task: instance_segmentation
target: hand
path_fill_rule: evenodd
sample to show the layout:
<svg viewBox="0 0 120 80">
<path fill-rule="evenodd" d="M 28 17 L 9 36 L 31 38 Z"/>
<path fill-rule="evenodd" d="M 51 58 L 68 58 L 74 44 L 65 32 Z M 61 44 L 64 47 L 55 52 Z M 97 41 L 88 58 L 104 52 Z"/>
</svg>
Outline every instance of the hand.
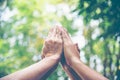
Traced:
<svg viewBox="0 0 120 80">
<path fill-rule="evenodd" d="M 64 51 L 61 58 L 61 61 L 60 61 L 64 70 L 67 74 L 69 76 L 70 80 L 82 80 L 80 76 L 67 64 L 64 56 Z M 80 52 L 79 47 L 78 49 L 78 44 L 74 44 L 75 48 L 76 47 L 79 52 Z M 78 55 L 79 57 L 79 54 Z"/>
<path fill-rule="evenodd" d="M 42 52 L 42 58 L 53 56 L 55 57 L 53 58 L 60 58 L 62 51 L 62 43 L 61 32 L 59 27 L 55 27 L 51 29 L 49 33 L 47 38 L 46 38 Z"/>
<path fill-rule="evenodd" d="M 64 53 L 65 59 L 67 64 L 70 65 L 72 60 L 76 59 L 80 59 L 78 48 L 75 46 L 74 45 L 67 31 L 63 28 L 61 28 L 62 32 L 63 45 L 64 49 Z"/>
<path fill-rule="evenodd" d="M 63 69 L 66 65 L 67 66 L 69 65 L 67 64 L 65 59 L 64 52 L 62 52 L 61 60 L 59 61 L 61 62 Z M 74 45 L 74 46 L 78 51 L 80 54 L 80 50 L 77 43 L 75 44 Z M 77 53 L 76 55 L 80 57 L 79 53 L 78 55 Z"/>
<path fill-rule="evenodd" d="M 58 57 L 56 57 L 56 59 L 59 59 L 59 56 L 61 52 L 63 50 L 61 49 L 61 40 L 62 40 L 60 36 L 61 36 L 61 32 L 59 31 L 59 29 L 56 28 L 52 28 L 49 33 L 47 39 L 45 40 L 45 43 L 43 48 L 43 52 L 42 52 L 42 59 L 44 59 L 46 57 L 54 56 L 54 53 L 55 55 L 58 55 Z M 55 65 L 41 78 L 41 80 L 46 80 L 50 76 L 50 74 L 52 74 L 54 70 L 57 68 L 58 64 Z M 54 30 L 55 32 L 53 32 Z M 58 33 L 56 31 L 58 31 Z M 57 40 L 58 38 L 59 40 Z M 54 38 L 52 39 L 52 38 Z M 56 41 L 58 41 L 56 42 Z M 52 49 L 52 48 L 54 48 Z M 57 37 L 57 38 L 56 38 Z M 56 39 L 56 40 L 55 39 Z M 60 44 L 60 45 L 59 45 Z M 57 53 L 58 53 L 58 54 Z"/>
</svg>

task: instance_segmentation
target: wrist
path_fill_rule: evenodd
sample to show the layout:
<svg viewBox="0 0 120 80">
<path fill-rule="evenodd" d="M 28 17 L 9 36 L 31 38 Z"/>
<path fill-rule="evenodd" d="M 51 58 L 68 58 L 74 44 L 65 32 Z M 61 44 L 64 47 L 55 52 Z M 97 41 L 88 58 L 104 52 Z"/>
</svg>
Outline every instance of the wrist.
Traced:
<svg viewBox="0 0 120 80">
<path fill-rule="evenodd" d="M 54 60 L 59 61 L 61 56 L 59 55 L 53 55 L 49 56 L 45 56 L 45 58 L 48 58 Z"/>
<path fill-rule="evenodd" d="M 77 63 L 82 63 L 82 62 L 79 58 L 75 57 L 72 57 L 70 60 L 68 65 L 71 67 L 74 65 L 79 64 Z"/>
</svg>

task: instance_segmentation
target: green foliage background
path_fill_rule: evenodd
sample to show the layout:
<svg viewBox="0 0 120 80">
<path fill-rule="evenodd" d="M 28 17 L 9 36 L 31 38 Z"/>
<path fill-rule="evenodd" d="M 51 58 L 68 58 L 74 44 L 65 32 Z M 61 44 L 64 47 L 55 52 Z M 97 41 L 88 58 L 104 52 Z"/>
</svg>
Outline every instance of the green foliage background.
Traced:
<svg viewBox="0 0 120 80">
<path fill-rule="evenodd" d="M 83 28 L 81 32 L 83 33 L 84 38 L 86 42 L 84 47 L 80 50 L 86 55 L 84 55 L 86 64 L 92 68 L 96 70 L 99 70 L 98 64 L 102 66 L 102 70 L 99 72 L 111 80 L 120 80 L 120 5 L 119 0 L 29 0 L 31 1 L 25 0 L 0 0 L 0 8 L 3 3 L 3 1 L 7 1 L 6 9 L 0 10 L 1 19 L 0 17 L 0 77 L 4 76 L 11 73 L 26 67 L 40 60 L 40 56 L 42 47 L 44 40 L 44 39 L 47 35 L 49 28 L 58 22 L 62 24 L 74 38 L 74 34 L 79 31 L 81 27 Z M 50 80 L 67 80 L 68 78 L 64 72 L 62 70 L 60 66 L 59 66 L 55 72 L 47 79 Z M 82 16 L 83 17 L 84 25 L 79 27 L 74 26 L 73 24 L 77 16 L 77 18 L 78 18 Z M 69 9 L 71 14 L 77 13 L 78 14 L 73 17 L 69 16 L 69 14 L 64 13 L 64 8 L 66 7 L 61 8 L 61 5 L 66 6 L 67 5 Z M 99 24 L 96 26 L 90 24 L 94 21 L 97 21 Z M 4 18 L 9 16 L 9 15 L 13 15 L 6 20 Z M 97 37 L 92 37 L 94 36 L 95 33 Z M 96 31 L 100 33 L 96 34 Z M 100 60 L 100 63 L 98 63 L 98 60 Z M 3 15 L 8 14 L 8 16 Z"/>
</svg>

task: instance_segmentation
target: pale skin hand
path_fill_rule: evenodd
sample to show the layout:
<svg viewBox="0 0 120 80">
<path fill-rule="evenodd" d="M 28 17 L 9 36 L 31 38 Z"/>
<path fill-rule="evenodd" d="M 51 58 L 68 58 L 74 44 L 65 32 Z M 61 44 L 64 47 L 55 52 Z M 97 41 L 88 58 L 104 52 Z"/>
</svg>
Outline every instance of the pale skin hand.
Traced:
<svg viewBox="0 0 120 80">
<path fill-rule="evenodd" d="M 0 78 L 0 80 L 41 80 L 46 73 L 55 66 L 56 66 L 56 65 L 59 61 L 61 55 L 62 49 L 62 41 L 59 30 L 57 32 L 57 28 L 55 28 L 54 30 L 53 28 L 53 33 L 49 34 L 49 36 L 45 42 L 45 45 L 43 49 L 43 53 L 46 55 L 44 56 L 45 58 L 39 62 L 32 65 L 26 68 L 13 73 L 2 78 Z M 52 38 L 49 38 L 50 37 Z M 58 48 L 55 48 L 56 47 Z"/>
<path fill-rule="evenodd" d="M 61 63 L 62 64 L 63 68 L 65 71 L 67 73 L 71 80 L 78 80 L 78 79 L 81 80 L 81 78 L 77 74 L 75 71 L 67 65 L 65 61 L 63 61 L 64 55 L 62 56 Z M 53 68 L 52 68 L 46 73 L 47 74 L 42 77 L 41 79 L 43 80 L 47 79 L 48 76 L 57 68 L 58 64 L 55 65 Z M 52 55 L 50 52 L 49 54 L 47 53 L 46 55 L 45 53 L 42 53 L 42 58 L 49 57 L 50 55 Z M 49 33 L 48 39 L 50 39 L 49 36 L 52 35 L 53 29 L 51 29 Z M 74 45 L 77 48 L 78 51 L 80 50 L 78 49 L 78 45 L 76 44 Z M 60 30 L 61 31 L 61 28 L 60 27 L 58 27 L 58 30 Z M 79 54 L 78 54 L 79 57 Z M 48 46 L 48 45 L 47 45 Z M 43 48 L 44 49 L 44 48 Z M 44 50 L 43 50 L 44 51 Z"/>
<path fill-rule="evenodd" d="M 89 67 L 82 63 L 82 60 L 81 62 L 78 55 L 77 57 L 78 52 L 76 48 L 75 48 L 73 43 L 72 40 L 71 40 L 69 35 L 65 29 L 62 29 L 62 35 L 64 46 L 64 53 L 65 59 L 67 63 L 71 68 L 75 70 L 75 71 L 82 79 L 83 80 L 109 80 L 95 71 L 89 68 Z"/>
<path fill-rule="evenodd" d="M 54 29 L 53 28 L 51 29 L 47 38 L 46 42 L 45 42 L 46 44 L 44 45 L 44 47 L 43 47 L 43 51 L 41 56 L 42 56 L 42 59 L 46 58 L 46 57 L 54 56 L 54 53 L 50 53 L 50 52 L 55 52 L 58 51 L 58 53 L 60 53 L 61 51 L 63 49 L 61 48 L 61 41 L 62 40 L 60 36 L 61 36 L 61 31 L 60 31 L 59 27 L 56 27 L 57 31 L 54 31 L 55 28 Z M 53 48 L 56 49 L 56 50 L 53 51 L 48 51 L 48 50 L 46 50 L 47 49 L 51 50 L 51 48 L 53 47 L 48 45 L 49 42 L 51 42 L 50 39 L 55 40 L 56 39 L 57 42 L 57 38 L 55 38 L 55 35 L 56 35 L 56 37 L 60 38 L 58 41 L 60 42 L 59 45 L 58 44 L 56 44 L 56 42 L 55 43 L 53 43 L 53 45 L 55 45 L 54 47 L 59 47 L 60 46 L 60 48 Z M 52 67 L 41 79 L 41 80 L 46 80 L 50 75 L 57 67 L 58 66 L 58 63 L 56 63 L 56 65 Z M 58 54 L 58 59 L 59 59 L 59 55 L 61 56 L 62 53 L 61 54 Z M 52 39 L 52 37 L 51 36 L 53 36 L 54 38 Z M 46 51 L 48 51 L 46 55 Z M 54 31 L 54 34 L 53 34 L 53 31 Z M 48 47 L 50 47 L 49 49 Z M 52 44 L 52 43 L 49 43 Z M 57 34 L 57 35 L 56 34 Z M 59 35 L 59 36 L 58 36 Z"/>
<path fill-rule="evenodd" d="M 79 79 L 80 80 L 80 77 L 77 75 L 77 73 L 71 68 L 66 64 L 66 62 L 63 61 L 61 61 L 63 68 L 65 71 L 67 73 L 71 80 L 78 80 Z M 56 65 L 48 71 L 46 75 L 42 77 L 42 80 L 45 80 L 57 68 L 57 65 Z M 50 53 L 48 54 L 48 53 L 46 54 L 43 52 L 43 54 L 42 54 L 42 58 L 49 57 L 51 55 L 54 55 Z M 50 35 L 52 35 L 53 29 L 51 29 L 49 33 L 48 39 L 51 39 L 51 37 L 49 37 Z M 74 45 L 75 47 L 79 52 L 78 45 L 76 44 Z M 61 27 L 58 27 L 58 30 L 60 30 L 61 33 Z M 63 60 L 64 56 L 63 55 L 61 60 Z M 76 55 L 79 56 L 79 54 Z M 48 46 L 48 45 L 45 45 Z M 49 41 L 49 40 L 48 40 Z M 43 48 L 44 49 L 44 48 Z M 46 49 L 46 48 L 45 48 Z M 51 49 L 50 49 L 51 50 Z M 44 51 L 44 50 L 43 51 Z"/>
<path fill-rule="evenodd" d="M 56 27 L 51 29 L 47 38 L 45 41 L 44 48 L 43 46 L 42 58 L 49 57 L 51 56 L 60 58 L 62 51 L 62 43 L 61 32 L 59 28 L 60 27 Z"/>
</svg>

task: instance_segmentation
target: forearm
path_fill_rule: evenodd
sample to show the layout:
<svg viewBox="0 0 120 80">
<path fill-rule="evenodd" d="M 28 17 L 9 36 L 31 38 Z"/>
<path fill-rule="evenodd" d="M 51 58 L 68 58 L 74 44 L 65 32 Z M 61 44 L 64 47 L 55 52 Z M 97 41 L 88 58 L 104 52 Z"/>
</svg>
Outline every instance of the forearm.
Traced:
<svg viewBox="0 0 120 80">
<path fill-rule="evenodd" d="M 66 66 L 63 67 L 63 68 L 66 73 L 70 79 L 71 80 L 75 80 L 72 74 L 71 74 Z"/>
<path fill-rule="evenodd" d="M 66 65 L 67 66 L 63 66 L 64 71 L 66 72 L 70 79 L 71 80 L 82 80 L 78 74 L 70 67 Z"/>
<path fill-rule="evenodd" d="M 84 80 L 109 80 L 103 76 L 95 71 L 91 69 L 83 63 L 81 63 L 83 62 L 78 59 L 73 59 L 71 63 L 71 67 L 77 72 L 79 76 L 82 76 L 80 77 Z"/>
<path fill-rule="evenodd" d="M 60 61 L 63 68 L 66 73 L 70 79 L 71 80 L 81 80 L 80 76 L 69 66 L 67 64 L 64 56 L 64 52 L 62 55 L 62 57 Z"/>
<path fill-rule="evenodd" d="M 0 80 L 37 80 L 41 79 L 43 75 L 49 71 L 56 63 L 57 65 L 58 59 L 54 59 L 50 57 L 51 58 L 46 58 L 37 63 L 34 64 L 22 70 L 16 72 L 7 76 L 4 77 Z"/>
<path fill-rule="evenodd" d="M 57 64 L 53 66 L 46 74 L 42 76 L 41 80 L 47 80 L 47 79 L 55 70 L 57 68 L 58 64 Z"/>
</svg>

